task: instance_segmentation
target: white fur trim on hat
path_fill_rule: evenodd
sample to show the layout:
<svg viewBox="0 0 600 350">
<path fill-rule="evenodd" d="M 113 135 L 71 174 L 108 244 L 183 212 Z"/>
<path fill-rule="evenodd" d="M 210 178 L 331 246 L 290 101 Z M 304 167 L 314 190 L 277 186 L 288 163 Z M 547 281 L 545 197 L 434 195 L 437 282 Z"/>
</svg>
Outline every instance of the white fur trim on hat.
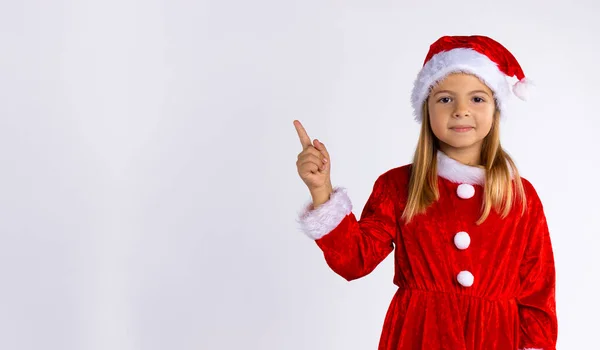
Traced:
<svg viewBox="0 0 600 350">
<path fill-rule="evenodd" d="M 506 102 L 510 95 L 511 89 L 506 76 L 491 59 L 471 48 L 458 48 L 441 52 L 431 57 L 423 67 L 415 80 L 411 97 L 411 102 L 413 109 L 413 113 L 416 121 L 422 122 L 422 105 L 429 95 L 430 89 L 448 75 L 455 72 L 461 72 L 473 74 L 479 78 L 493 91 L 499 107 L 502 112 L 505 112 Z M 515 90 L 519 91 L 518 86 Z"/>
<path fill-rule="evenodd" d="M 352 210 L 352 203 L 346 192 L 346 188 L 342 187 L 334 187 L 332 192 L 328 201 L 320 205 L 314 210 L 312 200 L 306 203 L 298 214 L 297 223 L 299 223 L 301 230 L 309 237 L 316 240 L 324 236 L 338 226 L 341 222 Z"/>
</svg>

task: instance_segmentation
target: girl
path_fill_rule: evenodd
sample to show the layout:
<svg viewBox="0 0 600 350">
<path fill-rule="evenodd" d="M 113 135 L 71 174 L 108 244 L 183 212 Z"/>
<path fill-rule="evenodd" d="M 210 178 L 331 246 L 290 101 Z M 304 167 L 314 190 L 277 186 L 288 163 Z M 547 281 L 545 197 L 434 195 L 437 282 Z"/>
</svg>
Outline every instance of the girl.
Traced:
<svg viewBox="0 0 600 350">
<path fill-rule="evenodd" d="M 434 349 L 503 350 L 530 349 L 555 350 L 557 338 L 557 318 L 555 308 L 555 269 L 552 245 L 542 204 L 532 184 L 520 176 L 515 164 L 500 144 L 499 123 L 511 90 L 507 78 L 515 75 L 519 79 L 512 91 L 523 100 L 528 82 L 513 55 L 499 43 L 486 36 L 444 36 L 433 43 L 415 82 L 411 98 L 416 120 L 421 123 L 420 135 L 412 163 L 388 170 L 377 178 L 359 220 L 353 215 L 351 202 L 344 187 L 332 187 L 330 179 L 331 160 L 325 145 L 316 139 L 313 144 L 301 124 L 294 120 L 303 148 L 297 160 L 298 173 L 309 188 L 312 198 L 297 215 L 300 227 L 320 248 L 329 267 L 349 282 L 367 275 L 394 250 L 395 272 L 393 283 L 398 287 L 386 314 L 378 349 L 399 350 Z"/>
</svg>

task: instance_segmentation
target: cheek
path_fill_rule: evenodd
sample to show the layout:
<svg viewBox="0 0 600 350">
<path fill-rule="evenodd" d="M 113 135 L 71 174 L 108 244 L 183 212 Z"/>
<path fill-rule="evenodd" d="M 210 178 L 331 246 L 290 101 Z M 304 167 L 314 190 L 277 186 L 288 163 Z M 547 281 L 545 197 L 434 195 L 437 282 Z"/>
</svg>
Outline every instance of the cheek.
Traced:
<svg viewBox="0 0 600 350">
<path fill-rule="evenodd" d="M 483 136 L 485 136 L 490 132 L 493 122 L 493 115 L 488 116 L 483 118 L 479 118 L 477 121 L 477 124 L 479 131 L 478 133 Z"/>
<path fill-rule="evenodd" d="M 444 118 L 438 115 L 432 114 L 430 114 L 430 126 L 433 133 L 438 139 L 442 139 L 446 133 L 447 126 L 447 122 L 446 118 Z"/>
<path fill-rule="evenodd" d="M 447 116 L 448 112 L 447 112 L 437 104 L 429 104 L 429 116 L 431 128 L 435 130 L 439 130 L 443 126 L 445 126 L 448 120 Z"/>
</svg>

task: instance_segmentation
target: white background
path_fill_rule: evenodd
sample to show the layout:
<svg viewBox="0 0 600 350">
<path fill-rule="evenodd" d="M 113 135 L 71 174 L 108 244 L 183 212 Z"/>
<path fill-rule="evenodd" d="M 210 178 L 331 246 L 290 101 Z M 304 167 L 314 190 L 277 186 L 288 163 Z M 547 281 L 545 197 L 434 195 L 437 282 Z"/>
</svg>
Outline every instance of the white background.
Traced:
<svg viewBox="0 0 600 350">
<path fill-rule="evenodd" d="M 311 196 L 296 171 L 296 155 L 302 150 L 292 120 L 301 120 L 311 137 L 324 141 L 332 157 L 332 184 L 345 186 L 359 215 L 379 173 L 410 162 L 420 127 L 412 118 L 409 100 L 411 86 L 431 44 L 442 35 L 488 35 L 505 45 L 521 63 L 526 75 L 537 83 L 537 92 L 528 103 L 513 99 L 514 112 L 502 125 L 502 141 L 523 174 L 534 184 L 544 204 L 555 249 L 560 350 L 597 347 L 598 283 L 600 216 L 598 177 L 600 49 L 598 42 L 600 6 L 597 1 L 551 2 L 411 1 L 140 1 L 124 0 L 86 1 L 1 0 L 0 13 L 0 349 L 178 349 L 376 349 L 386 309 L 394 293 L 392 254 L 370 276 L 348 283 L 328 268 L 318 247 L 296 227 L 296 214 Z"/>
</svg>

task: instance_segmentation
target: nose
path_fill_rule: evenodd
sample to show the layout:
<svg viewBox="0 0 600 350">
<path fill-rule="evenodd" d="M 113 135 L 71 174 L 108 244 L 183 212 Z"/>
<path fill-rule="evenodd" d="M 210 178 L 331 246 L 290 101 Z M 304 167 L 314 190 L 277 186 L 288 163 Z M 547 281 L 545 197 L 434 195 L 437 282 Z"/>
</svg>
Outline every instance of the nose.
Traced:
<svg viewBox="0 0 600 350">
<path fill-rule="evenodd" d="M 470 116 L 470 113 L 467 104 L 459 100 L 458 99 L 456 105 L 453 116 L 457 118 Z"/>
</svg>

